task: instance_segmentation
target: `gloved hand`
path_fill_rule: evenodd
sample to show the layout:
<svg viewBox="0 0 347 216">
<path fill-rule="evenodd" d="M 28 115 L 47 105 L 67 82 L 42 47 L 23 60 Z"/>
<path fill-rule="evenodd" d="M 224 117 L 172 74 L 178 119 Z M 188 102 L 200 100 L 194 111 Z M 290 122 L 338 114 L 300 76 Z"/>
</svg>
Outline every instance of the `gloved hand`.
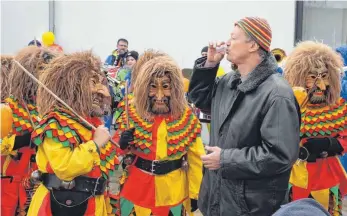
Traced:
<svg viewBox="0 0 347 216">
<path fill-rule="evenodd" d="M 134 141 L 134 134 L 135 128 L 130 129 L 126 130 L 121 134 L 121 136 L 119 141 L 120 147 L 123 151 L 124 150 Z"/>
<path fill-rule="evenodd" d="M 332 137 L 325 137 L 323 138 L 311 138 L 307 139 L 307 141 L 303 146 L 308 150 L 310 154 L 316 154 L 318 155 L 324 151 L 328 152 L 333 153 L 339 154 L 344 150 L 339 142 L 336 138 Z"/>
<path fill-rule="evenodd" d="M 13 150 L 16 150 L 21 148 L 25 146 L 29 146 L 31 139 L 31 133 L 28 132 L 20 136 L 16 136 L 15 139 Z M 33 142 L 30 146 L 34 148 L 36 146 Z"/>
<path fill-rule="evenodd" d="M 191 201 L 191 212 L 195 212 L 198 208 L 197 200 L 195 199 L 190 199 Z"/>
</svg>

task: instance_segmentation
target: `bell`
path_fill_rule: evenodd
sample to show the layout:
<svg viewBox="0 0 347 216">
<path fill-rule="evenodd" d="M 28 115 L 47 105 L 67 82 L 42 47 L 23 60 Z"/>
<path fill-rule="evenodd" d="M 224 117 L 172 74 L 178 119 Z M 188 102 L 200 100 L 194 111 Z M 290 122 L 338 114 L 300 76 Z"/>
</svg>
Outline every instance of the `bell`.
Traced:
<svg viewBox="0 0 347 216">
<path fill-rule="evenodd" d="M 70 190 L 75 187 L 75 181 L 73 180 L 71 181 L 62 181 L 61 183 L 61 187 L 67 190 Z"/>
<path fill-rule="evenodd" d="M 134 160 L 134 155 L 129 154 L 125 156 L 123 160 L 124 160 L 124 164 L 127 165 L 127 166 L 132 164 Z"/>
<path fill-rule="evenodd" d="M 39 184 L 37 183 L 41 182 L 41 177 L 42 173 L 38 170 L 34 170 L 31 174 L 30 178 L 30 182 L 33 184 Z"/>
<path fill-rule="evenodd" d="M 182 164 L 182 168 L 184 171 L 188 171 L 189 167 L 188 161 L 184 158 L 183 157 Z"/>
</svg>

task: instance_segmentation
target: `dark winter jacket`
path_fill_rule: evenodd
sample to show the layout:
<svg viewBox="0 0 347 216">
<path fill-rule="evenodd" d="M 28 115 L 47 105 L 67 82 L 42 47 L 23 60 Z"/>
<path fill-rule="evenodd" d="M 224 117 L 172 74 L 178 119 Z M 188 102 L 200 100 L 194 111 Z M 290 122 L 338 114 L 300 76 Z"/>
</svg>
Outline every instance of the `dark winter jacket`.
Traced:
<svg viewBox="0 0 347 216">
<path fill-rule="evenodd" d="M 199 208 L 204 216 L 241 216 L 245 215 L 264 216 L 269 216 L 279 209 L 281 204 L 285 203 L 291 167 L 298 157 L 299 141 L 299 111 L 292 89 L 282 76 L 276 72 L 277 64 L 273 56 L 270 54 L 241 82 L 240 72 L 230 72 L 219 79 L 215 79 L 218 67 L 210 68 L 204 68 L 206 57 L 197 60 L 194 69 L 189 88 L 189 98 L 197 107 L 206 112 L 211 112 L 211 125 L 210 146 L 217 146 L 221 148 L 221 168 L 217 171 L 205 170 L 199 196 Z"/>
</svg>

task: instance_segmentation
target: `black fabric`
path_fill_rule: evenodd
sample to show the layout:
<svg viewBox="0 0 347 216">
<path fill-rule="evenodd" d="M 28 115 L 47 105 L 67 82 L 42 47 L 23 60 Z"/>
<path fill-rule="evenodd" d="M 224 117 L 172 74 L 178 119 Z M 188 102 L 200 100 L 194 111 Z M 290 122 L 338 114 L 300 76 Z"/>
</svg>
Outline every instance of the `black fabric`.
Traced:
<svg viewBox="0 0 347 216">
<path fill-rule="evenodd" d="M 80 176 L 75 178 L 74 181 L 75 181 L 75 185 L 71 190 L 65 189 L 61 187 L 62 181 L 54 174 L 43 173 L 41 177 L 43 183 L 48 189 L 53 188 L 58 189 L 61 191 L 78 192 L 82 192 L 86 193 L 90 195 L 92 194 L 99 195 L 103 194 L 106 188 L 106 183 L 107 183 L 106 179 L 102 178 L 92 178 L 84 176 Z"/>
<path fill-rule="evenodd" d="M 138 168 L 147 172 L 149 172 L 155 175 L 164 175 L 169 173 L 182 167 L 182 156 L 180 159 L 169 161 L 153 161 L 144 159 L 140 157 L 137 157 L 136 159 L 135 166 Z"/>
<path fill-rule="evenodd" d="M 344 149 L 343 148 L 337 139 L 333 137 L 326 137 L 322 138 L 309 138 L 305 144 L 304 142 L 304 146 L 300 148 L 300 150 L 299 159 L 304 160 L 307 158 L 307 162 L 316 162 L 317 159 L 335 156 L 339 154 L 341 154 Z M 309 154 L 308 158 L 307 156 L 307 150 Z"/>
<path fill-rule="evenodd" d="M 197 200 L 193 199 L 191 199 L 191 212 L 195 212 L 198 208 Z"/>
<path fill-rule="evenodd" d="M 76 216 L 83 216 L 85 213 L 87 209 L 88 203 L 88 199 L 91 195 L 88 193 L 81 192 L 63 191 L 55 190 L 51 190 L 50 192 L 50 196 L 51 212 L 53 216 L 69 216 L 67 215 Z M 69 206 L 73 206 L 75 207 L 66 207 L 67 203 L 71 205 L 67 205 Z"/>
<path fill-rule="evenodd" d="M 28 146 L 30 145 L 31 137 L 31 133 L 26 133 L 21 136 L 17 136 L 15 137 L 15 141 L 14 145 L 13 150 L 16 150 L 23 147 Z M 35 147 L 34 143 L 32 146 L 33 147 Z"/>
<path fill-rule="evenodd" d="M 130 129 L 126 130 L 121 134 L 121 136 L 119 142 L 120 147 L 123 151 L 124 150 L 130 145 L 130 143 L 134 141 L 134 134 L 135 128 Z"/>
<path fill-rule="evenodd" d="M 328 151 L 328 152 L 323 151 L 319 153 L 311 153 L 306 149 L 302 147 L 300 148 L 299 159 L 309 162 L 316 162 L 317 159 L 321 158 L 332 157 L 337 155 L 336 153 Z"/>
<path fill-rule="evenodd" d="M 325 137 L 323 138 L 309 138 L 305 144 L 304 142 L 304 147 L 307 148 L 310 153 L 315 154 L 319 154 L 323 152 L 324 151 L 331 153 L 339 154 L 344 150 L 343 148 L 337 139 L 333 137 Z"/>
<path fill-rule="evenodd" d="M 19 151 L 16 155 L 12 156 L 12 159 L 19 161 L 21 159 L 22 155 L 21 151 L 20 153 Z M 30 162 L 36 162 L 36 155 L 35 154 L 30 157 Z"/>
</svg>

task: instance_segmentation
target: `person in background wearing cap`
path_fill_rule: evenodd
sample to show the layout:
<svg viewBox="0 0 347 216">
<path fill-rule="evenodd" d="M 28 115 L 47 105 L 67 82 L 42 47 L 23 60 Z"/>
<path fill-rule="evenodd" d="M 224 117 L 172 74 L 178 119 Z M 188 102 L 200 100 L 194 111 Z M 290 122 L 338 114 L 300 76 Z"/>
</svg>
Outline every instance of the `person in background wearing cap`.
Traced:
<svg viewBox="0 0 347 216">
<path fill-rule="evenodd" d="M 226 52 L 220 49 L 225 43 L 210 44 L 207 56 L 196 60 L 189 88 L 189 98 L 202 111 L 211 113 L 211 131 L 210 145 L 205 147 L 209 154 L 201 157 L 205 168 L 204 176 L 199 195 L 198 206 L 204 216 L 231 216 L 248 215 L 261 216 L 270 215 L 280 208 L 281 204 L 286 202 L 289 177 L 292 166 L 298 157 L 300 128 L 300 111 L 291 87 L 277 71 L 277 63 L 270 51 L 270 46 L 272 37 L 271 28 L 266 20 L 256 17 L 246 17 L 236 23 L 228 41 L 226 50 L 227 60 L 239 68 L 218 79 L 216 77 L 219 64 Z"/>
<path fill-rule="evenodd" d="M 139 53 L 135 51 L 130 51 L 132 52 L 128 53 L 126 60 L 126 64 L 129 69 L 127 73 L 124 78 L 125 81 L 128 81 L 128 87 L 130 87 L 131 81 L 131 73 L 134 66 L 138 59 L 139 55 Z"/>
</svg>

